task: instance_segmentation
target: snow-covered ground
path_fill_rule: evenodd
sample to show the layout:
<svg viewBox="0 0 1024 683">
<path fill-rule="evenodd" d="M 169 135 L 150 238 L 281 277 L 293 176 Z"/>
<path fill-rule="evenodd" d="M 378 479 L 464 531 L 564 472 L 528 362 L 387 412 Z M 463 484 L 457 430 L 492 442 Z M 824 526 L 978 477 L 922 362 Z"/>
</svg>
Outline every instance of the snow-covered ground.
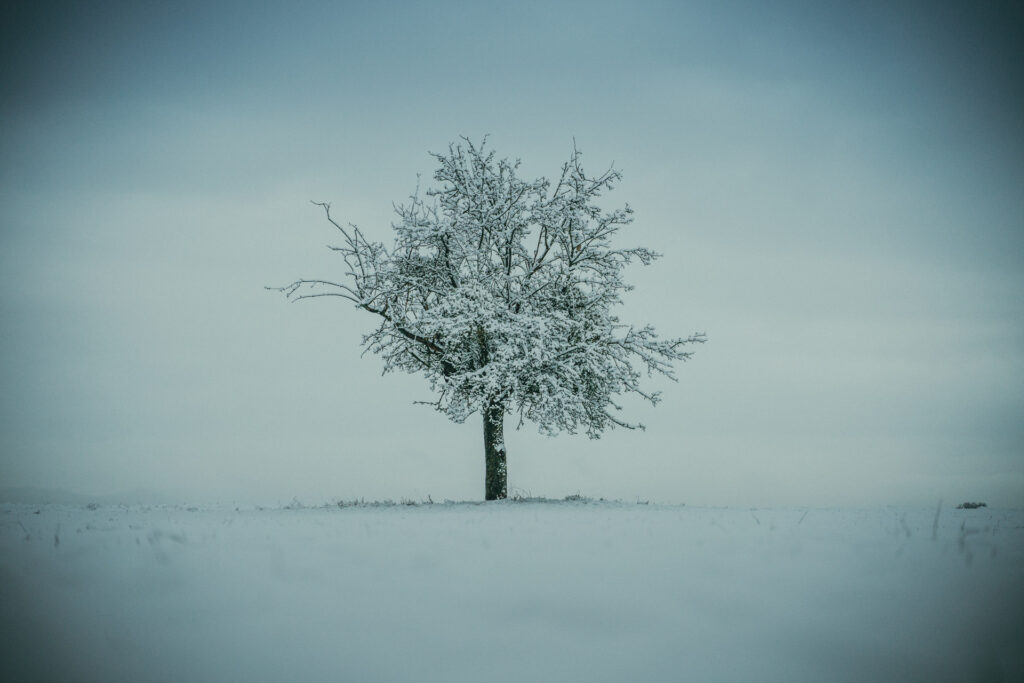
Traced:
<svg viewBox="0 0 1024 683">
<path fill-rule="evenodd" d="M 11 681 L 775 681 L 1024 681 L 1024 511 L 990 510 L 918 510 L 722 509 L 583 502 L 485 504 L 289 509 L 0 505 L 0 680 Z"/>
</svg>

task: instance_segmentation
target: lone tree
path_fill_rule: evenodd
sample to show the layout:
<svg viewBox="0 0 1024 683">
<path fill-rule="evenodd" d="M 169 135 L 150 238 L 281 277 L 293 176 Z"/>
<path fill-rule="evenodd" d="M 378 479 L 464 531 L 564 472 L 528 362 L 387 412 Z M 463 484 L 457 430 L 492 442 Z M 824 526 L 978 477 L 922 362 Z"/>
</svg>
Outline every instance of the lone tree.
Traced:
<svg viewBox="0 0 1024 683">
<path fill-rule="evenodd" d="M 616 248 L 611 241 L 620 228 L 633 221 L 629 205 L 605 213 L 594 203 L 622 177 L 612 168 L 597 176 L 586 175 L 576 146 L 555 183 L 543 178 L 527 181 L 517 176 L 519 161 L 497 160 L 494 152 L 465 138 L 442 154 L 431 154 L 440 164 L 433 177 L 439 185 L 397 207 L 393 247 L 370 241 L 358 227 L 335 222 L 328 203 L 316 202 L 342 237 L 341 245 L 329 247 L 341 256 L 347 269 L 338 280 L 299 280 L 277 290 L 294 300 L 328 296 L 344 298 L 380 319 L 377 328 L 363 338 L 364 347 L 383 356 L 386 371 L 423 372 L 437 396 L 430 404 L 459 424 L 477 412 L 483 419 L 486 500 L 506 498 L 507 485 L 504 417 L 508 413 L 533 421 L 545 435 L 582 430 L 595 439 L 608 427 L 643 428 L 618 418 L 617 395 L 635 393 L 655 405 L 659 393 L 641 390 L 641 374 L 660 374 L 675 380 L 672 363 L 690 358 L 687 345 L 704 341 L 704 334 L 661 341 L 651 326 L 635 327 L 621 323 L 612 311 L 631 287 L 622 280 L 622 269 L 634 259 L 647 266 L 659 255 L 645 248 Z"/>
</svg>

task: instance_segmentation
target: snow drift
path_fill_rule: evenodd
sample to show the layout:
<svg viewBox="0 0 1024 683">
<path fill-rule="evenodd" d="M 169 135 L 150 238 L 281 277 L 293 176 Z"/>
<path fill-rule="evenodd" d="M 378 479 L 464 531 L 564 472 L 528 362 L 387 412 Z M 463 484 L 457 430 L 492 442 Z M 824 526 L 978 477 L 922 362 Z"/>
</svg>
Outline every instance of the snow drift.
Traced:
<svg viewBox="0 0 1024 683">
<path fill-rule="evenodd" d="M 589 502 L 509 503 L 271 509 L 3 505 L 0 514 L 0 679 L 12 681 L 788 681 L 991 681 L 1024 679 L 1024 512 L 1001 510 L 763 510 L 672 507 Z"/>
</svg>

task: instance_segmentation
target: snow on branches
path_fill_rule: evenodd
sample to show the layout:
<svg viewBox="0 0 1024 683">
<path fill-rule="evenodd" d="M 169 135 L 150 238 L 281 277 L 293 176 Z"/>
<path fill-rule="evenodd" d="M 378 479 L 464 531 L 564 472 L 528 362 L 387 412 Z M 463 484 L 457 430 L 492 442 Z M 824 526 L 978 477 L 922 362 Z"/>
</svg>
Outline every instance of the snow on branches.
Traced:
<svg viewBox="0 0 1024 683">
<path fill-rule="evenodd" d="M 635 260 L 647 265 L 660 255 L 644 248 L 617 248 L 612 241 L 618 230 L 633 220 L 629 206 L 605 212 L 595 202 L 622 177 L 612 168 L 597 176 L 587 176 L 575 147 L 555 183 L 545 178 L 525 180 L 516 175 L 520 163 L 494 157 L 495 152 L 464 138 L 436 158 L 435 187 L 396 207 L 393 247 L 369 241 L 358 227 L 336 223 L 326 202 L 318 204 L 343 238 L 334 248 L 347 266 L 340 280 L 300 280 L 280 289 L 292 300 L 337 295 L 380 318 L 378 327 L 363 338 L 365 348 L 383 357 L 386 371 L 423 372 L 437 395 L 433 405 L 459 423 L 475 412 L 509 412 L 536 423 L 542 433 L 583 430 L 594 439 L 607 427 L 641 427 L 618 418 L 617 396 L 634 392 L 654 404 L 659 396 L 641 389 L 643 375 L 659 374 L 674 379 L 673 363 L 691 357 L 690 345 L 704 341 L 704 335 L 660 340 L 652 327 L 627 326 L 612 312 L 630 286 L 622 278 L 623 267 Z"/>
</svg>

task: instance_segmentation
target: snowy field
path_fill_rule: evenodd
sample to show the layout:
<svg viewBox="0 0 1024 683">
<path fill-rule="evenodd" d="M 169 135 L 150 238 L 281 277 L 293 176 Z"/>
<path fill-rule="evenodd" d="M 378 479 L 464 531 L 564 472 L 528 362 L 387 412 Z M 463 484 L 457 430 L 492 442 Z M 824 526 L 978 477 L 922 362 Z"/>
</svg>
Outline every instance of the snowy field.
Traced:
<svg viewBox="0 0 1024 683">
<path fill-rule="evenodd" d="M 1022 681 L 1024 672 L 1024 510 L 882 510 L 718 509 L 593 502 L 506 503 L 280 509 L 2 505 L 0 513 L 0 681 L 786 681 Z"/>
</svg>

